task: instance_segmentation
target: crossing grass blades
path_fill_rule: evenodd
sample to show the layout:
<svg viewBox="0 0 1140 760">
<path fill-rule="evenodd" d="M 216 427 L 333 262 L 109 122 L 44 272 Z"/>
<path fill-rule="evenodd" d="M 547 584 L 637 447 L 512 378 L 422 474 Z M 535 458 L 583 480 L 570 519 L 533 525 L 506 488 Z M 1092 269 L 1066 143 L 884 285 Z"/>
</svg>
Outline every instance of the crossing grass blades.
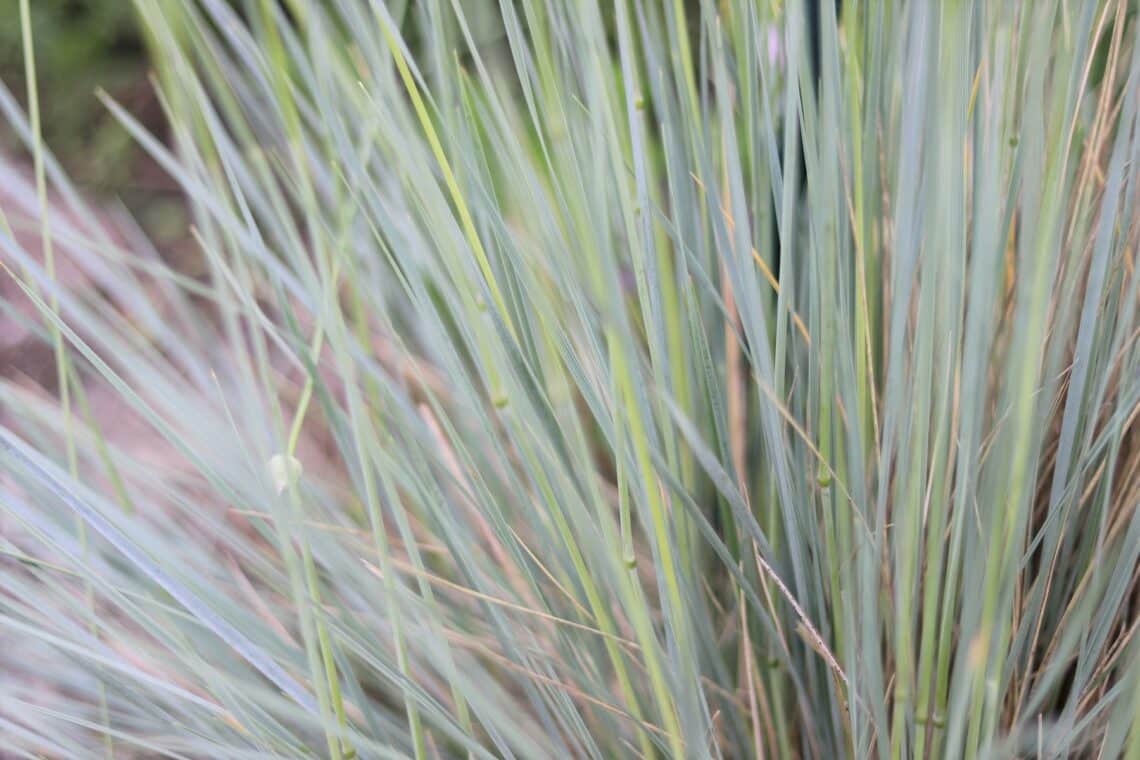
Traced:
<svg viewBox="0 0 1140 760">
<path fill-rule="evenodd" d="M 1140 757 L 1140 584 L 1140 270 L 1137 266 L 1140 74 L 1135 0 L 894 2 L 820 3 L 815 44 L 803 3 L 632 0 L 136 2 L 172 132 L 160 142 L 108 97 L 105 106 L 183 188 L 205 274 L 174 271 L 125 221 L 109 230 L 51 160 L 34 96 L 25 116 L 7 90 L 0 103 L 37 167 L 4 217 L 0 262 L 27 309 L 5 308 L 49 347 L 59 384 L 50 392 L 9 374 L 1 386 L 0 736 L 21 757 L 583 757 L 956 758 Z M 37 91 L 27 0 L 21 6 L 29 92 Z M 77 267 L 100 287 L 64 288 L 60 273 Z"/>
</svg>

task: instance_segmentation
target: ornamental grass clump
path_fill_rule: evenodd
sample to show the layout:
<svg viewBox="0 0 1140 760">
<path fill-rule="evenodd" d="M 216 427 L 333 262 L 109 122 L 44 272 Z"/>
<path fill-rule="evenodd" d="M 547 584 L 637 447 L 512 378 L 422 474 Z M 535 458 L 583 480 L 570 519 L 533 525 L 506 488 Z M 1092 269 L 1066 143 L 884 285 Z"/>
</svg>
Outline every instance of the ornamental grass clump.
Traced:
<svg viewBox="0 0 1140 760">
<path fill-rule="evenodd" d="M 202 266 L 191 272 L 167 262 L 123 215 L 98 213 L 82 202 L 41 141 L 32 34 L 26 33 L 28 118 L 5 89 L 0 106 L 28 147 L 35 171 L 11 175 L 1 237 L 6 322 L 20 327 L 51 368 L 44 379 L 8 370 L 0 387 L 1 734 L 5 750 L 25 757 L 399 757 L 1140 758 L 1140 423 L 1140 197 L 1140 59 L 1136 0 L 846 3 L 811 20 L 803 4 L 664 0 L 471 2 L 136 0 L 171 134 L 158 140 L 108 97 L 105 106 L 183 189 Z"/>
</svg>

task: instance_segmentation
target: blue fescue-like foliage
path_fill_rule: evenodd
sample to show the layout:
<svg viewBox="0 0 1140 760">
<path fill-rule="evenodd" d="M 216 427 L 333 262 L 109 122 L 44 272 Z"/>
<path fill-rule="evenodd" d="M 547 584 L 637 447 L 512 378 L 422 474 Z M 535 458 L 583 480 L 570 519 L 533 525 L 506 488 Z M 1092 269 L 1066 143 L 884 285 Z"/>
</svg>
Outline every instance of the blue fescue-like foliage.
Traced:
<svg viewBox="0 0 1140 760">
<path fill-rule="evenodd" d="M 174 137 L 162 144 L 108 98 L 107 107 L 184 189 L 205 274 L 176 272 L 128 228 L 111 231 L 81 204 L 45 150 L 35 99 L 27 122 L 4 93 L 5 115 L 23 132 L 38 169 L 0 235 L 5 282 L 62 380 L 52 393 L 11 376 L 0 387 L 3 695 L 0 734 L 28 756 L 331 757 L 1140 757 L 1137 561 L 1140 556 L 1140 271 L 1137 267 L 1140 75 L 1135 1 L 989 0 L 851 2 L 819 16 L 818 78 L 810 68 L 805 6 L 793 2 L 626 0 L 194 2 L 136 0 Z M 99 288 L 66 287 L 63 266 L 79 269 Z"/>
</svg>

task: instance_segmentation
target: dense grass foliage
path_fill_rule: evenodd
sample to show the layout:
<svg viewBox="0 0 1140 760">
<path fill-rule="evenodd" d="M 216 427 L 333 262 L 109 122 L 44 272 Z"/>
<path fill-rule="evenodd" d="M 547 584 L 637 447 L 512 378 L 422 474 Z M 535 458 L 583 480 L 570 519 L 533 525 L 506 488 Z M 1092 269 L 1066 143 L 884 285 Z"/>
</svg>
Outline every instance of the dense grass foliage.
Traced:
<svg viewBox="0 0 1140 760">
<path fill-rule="evenodd" d="M 1137 268 L 1140 74 L 1135 0 L 850 1 L 819 19 L 819 80 L 810 71 L 804 5 L 737 0 L 248 2 L 135 0 L 151 46 L 174 144 L 157 141 L 109 97 L 105 105 L 184 189 L 208 273 L 194 278 L 168 268 L 127 225 L 112 230 L 83 206 L 47 153 L 36 99 L 26 120 L 6 91 L 0 103 L 35 157 L 36 177 L 10 185 L 25 203 L 0 226 L 5 285 L 20 287 L 4 316 L 35 330 L 63 381 L 48 390 L 12 375 L 0 385 L 1 736 L 17 756 L 242 757 L 1140 757 L 1140 582 L 1140 272 Z M 82 292 L 60 284 L 66 266 L 99 284 Z"/>
</svg>

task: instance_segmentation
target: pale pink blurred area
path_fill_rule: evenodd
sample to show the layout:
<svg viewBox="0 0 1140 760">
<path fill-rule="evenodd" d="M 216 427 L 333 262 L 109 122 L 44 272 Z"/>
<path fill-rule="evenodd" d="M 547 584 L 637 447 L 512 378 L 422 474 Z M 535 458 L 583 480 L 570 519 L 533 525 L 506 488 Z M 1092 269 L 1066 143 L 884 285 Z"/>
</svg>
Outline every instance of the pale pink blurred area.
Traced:
<svg viewBox="0 0 1140 760">
<path fill-rule="evenodd" d="M 23 376 L 45 386 L 55 386 L 54 361 L 49 347 L 34 336 L 32 325 L 43 323 L 39 311 L 14 276 L 24 278 L 26 273 L 12 246 L 17 248 L 42 265 L 44 260 L 41 216 L 32 169 L 0 154 L 0 233 L 6 237 L 5 228 L 11 232 L 11 241 L 0 241 L 0 260 L 7 268 L 0 271 L 0 302 L 4 306 L 0 316 L 0 376 L 10 379 Z M 78 292 L 92 286 L 91 277 L 77 262 L 70 250 L 53 236 L 55 275 L 60 287 L 68 291 Z M 58 197 L 49 200 L 49 225 L 56 224 L 62 229 L 71 229 L 76 221 L 64 211 Z"/>
<path fill-rule="evenodd" d="M 218 439 L 218 452 L 243 449 L 249 429 L 236 429 L 229 413 L 252 413 L 230 375 L 241 364 L 243 347 L 225 339 L 209 305 L 192 299 L 169 280 L 176 266 L 166 259 L 171 251 L 155 251 L 126 215 L 106 210 L 95 200 L 53 192 L 48 194 L 48 224 L 55 269 L 56 294 L 63 320 L 72 331 L 130 383 L 142 402 L 151 405 L 176 434 L 183 428 L 200 437 L 205 429 Z M 49 284 L 44 281 L 43 217 L 31 165 L 0 154 L 0 291 L 0 425 L 23 437 L 34 429 L 58 428 L 59 401 L 55 354 L 44 316 L 26 290 L 32 288 L 47 302 Z M 131 494 L 143 511 L 159 511 L 170 489 L 196 491 L 202 477 L 197 468 L 72 345 L 67 348 L 83 389 L 82 403 L 73 392 L 71 402 L 76 432 L 87 437 L 96 429 L 111 449 L 151 475 L 133 482 L 152 486 Z M 344 483 L 343 473 L 330 456 L 335 447 L 323 424 L 307 425 L 296 450 L 310 479 L 327 484 Z M 274 345 L 267 356 L 284 409 L 295 409 L 306 375 L 298 363 Z M 116 361 L 137 350 L 138 364 L 161 382 L 151 386 Z M 84 481 L 106 494 L 113 490 L 104 468 L 90 463 Z M 109 348 L 108 337 L 82 314 L 100 314 L 115 326 L 117 348 Z M 376 356 L 397 371 L 406 371 L 390 345 L 377 342 Z M 320 362 L 321 373 L 334 395 L 342 391 L 328 356 Z M 313 329 L 312 315 L 296 304 L 298 318 L 305 330 Z M 144 261 L 154 266 L 146 274 L 138 264 Z M 209 506 L 225 512 L 230 505 L 216 503 Z M 188 416 L 184 410 L 205 412 Z M 173 258 L 189 256 L 181 250 Z"/>
<path fill-rule="evenodd" d="M 47 193 L 47 223 L 45 228 L 33 170 L 27 163 L 0 154 L 0 263 L 0 373 L 0 425 L 22 434 L 29 419 L 47 420 L 59 401 L 55 351 L 49 338 L 46 318 L 27 291 L 31 290 L 46 303 L 53 293 L 44 279 L 46 249 L 43 232 L 47 230 L 50 237 L 57 301 L 109 303 L 129 321 L 132 317 L 129 299 L 107 258 L 124 244 L 124 237 L 112 214 L 100 211 L 96 205 L 75 199 L 76 207 L 57 192 Z M 107 442 L 141 464 L 159 465 L 174 475 L 189 469 L 181 456 L 135 412 L 131 410 L 106 382 L 93 382 L 90 373 L 80 372 L 84 389 L 82 403 L 72 395 L 72 408 L 80 431 L 95 423 Z M 87 331 L 79 318 L 66 320 L 79 337 L 97 344 L 99 337 Z M 108 485 L 102 472 L 91 472 L 91 483 L 97 487 Z"/>
<path fill-rule="evenodd" d="M 768 27 L 767 34 L 767 52 L 769 65 L 774 66 L 783 66 L 783 49 L 782 28 L 774 24 Z"/>
</svg>

